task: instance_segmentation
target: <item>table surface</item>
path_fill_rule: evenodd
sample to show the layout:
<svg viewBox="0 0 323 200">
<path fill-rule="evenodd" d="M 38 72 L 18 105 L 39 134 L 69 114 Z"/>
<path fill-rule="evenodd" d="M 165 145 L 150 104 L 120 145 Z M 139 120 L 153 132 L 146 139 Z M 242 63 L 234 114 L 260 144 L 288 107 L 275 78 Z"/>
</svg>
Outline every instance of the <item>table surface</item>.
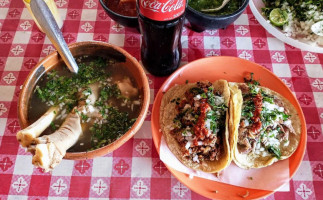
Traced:
<svg viewBox="0 0 323 200">
<path fill-rule="evenodd" d="M 0 0 L 0 145 L 0 199 L 74 199 L 86 198 L 135 199 L 206 199 L 187 188 L 171 175 L 159 158 L 152 141 L 150 126 L 150 115 L 154 96 L 166 78 L 157 78 L 147 73 L 151 90 L 151 103 L 147 118 L 139 132 L 130 140 L 119 149 L 105 156 L 91 160 L 75 161 L 65 160 L 50 174 L 33 167 L 31 163 L 31 155 L 18 145 L 15 135 L 19 128 L 17 117 L 17 101 L 21 87 L 29 72 L 39 61 L 53 51 L 54 47 L 45 35 L 39 31 L 21 0 Z M 322 134 L 323 124 L 323 54 L 305 52 L 287 45 L 270 35 L 256 20 L 248 7 L 238 20 L 224 30 L 214 30 L 196 33 L 185 27 L 183 31 L 182 42 L 183 51 L 182 64 L 204 57 L 222 55 L 240 57 L 260 64 L 272 71 L 285 82 L 296 95 L 304 112 L 307 123 L 308 141 L 305 157 L 299 169 L 289 184 L 290 192 L 276 192 L 266 199 L 323 199 L 323 138 Z M 65 40 L 69 43 L 87 40 L 97 40 L 111 43 L 121 47 L 140 60 L 140 34 L 134 29 L 124 27 L 111 20 L 106 14 L 97 0 L 55 0 L 61 15 L 65 20 L 62 30 Z"/>
</svg>

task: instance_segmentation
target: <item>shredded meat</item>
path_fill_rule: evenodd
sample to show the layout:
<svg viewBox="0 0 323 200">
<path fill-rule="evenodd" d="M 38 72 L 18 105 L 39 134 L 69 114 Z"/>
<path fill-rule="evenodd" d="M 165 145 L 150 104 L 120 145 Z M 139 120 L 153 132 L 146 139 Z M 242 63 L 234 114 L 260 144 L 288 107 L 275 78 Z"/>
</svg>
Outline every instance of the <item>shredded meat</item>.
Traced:
<svg viewBox="0 0 323 200">
<path fill-rule="evenodd" d="M 181 147 L 181 150 L 188 159 L 194 160 L 193 158 L 197 156 L 199 161 L 209 160 L 211 161 L 218 160 L 220 155 L 223 150 L 221 137 L 215 134 L 210 134 L 205 126 L 205 122 L 206 114 L 211 107 L 210 106 L 205 98 L 201 98 L 199 99 L 195 98 L 197 94 L 189 90 L 185 92 L 185 97 L 181 101 L 177 103 L 176 108 L 179 114 L 175 118 L 180 122 L 181 126 L 180 128 L 174 128 L 171 132 L 175 137 L 177 141 Z M 204 93 L 208 92 L 208 88 L 213 85 L 212 83 L 198 82 L 197 85 L 198 90 L 203 91 Z M 189 136 L 182 135 L 186 128 L 189 128 L 190 132 Z"/>
<path fill-rule="evenodd" d="M 248 88 L 247 84 L 240 84 L 239 87 L 240 91 L 241 89 L 242 94 L 245 94 L 249 92 L 249 86 Z"/>
<path fill-rule="evenodd" d="M 176 137 L 176 139 L 180 144 L 185 142 L 185 139 L 181 134 L 177 134 Z M 185 144 L 184 145 L 185 147 Z"/>
<path fill-rule="evenodd" d="M 244 123 L 245 118 L 243 117 L 241 118 L 240 125 L 238 131 L 239 135 L 238 136 L 238 148 L 239 152 L 247 154 L 248 153 L 255 150 L 257 142 L 260 140 L 260 135 L 259 133 L 262 126 L 262 122 L 261 121 L 260 116 L 262 109 L 262 99 L 261 92 L 254 96 L 248 95 L 249 91 L 249 87 L 245 84 L 241 85 L 238 85 L 244 95 L 244 101 L 248 101 L 252 100 L 255 106 L 255 110 L 252 117 L 251 117 L 249 122 L 251 121 L 250 125 L 246 126 L 245 121 Z M 280 129 L 279 134 L 277 138 L 280 142 L 288 140 L 290 134 L 295 133 L 293 127 L 289 123 L 285 123 L 282 119 L 277 122 L 277 125 Z M 286 108 L 284 109 L 285 114 L 289 113 L 284 104 L 282 100 L 274 97 L 274 102 L 277 106 Z M 276 129 L 276 125 L 269 124 L 265 131 L 270 132 Z"/>
<path fill-rule="evenodd" d="M 193 153 L 189 156 L 186 157 L 192 157 L 192 155 L 198 155 L 199 160 L 208 160 L 212 161 L 214 160 L 218 160 L 221 153 L 221 149 L 223 149 L 219 146 L 216 147 L 218 148 L 211 148 L 210 146 L 206 146 L 202 145 L 204 146 L 196 146 L 191 148 L 192 152 Z"/>
<path fill-rule="evenodd" d="M 284 104 L 281 99 L 275 98 L 274 99 L 274 103 L 280 107 L 284 107 Z"/>
<path fill-rule="evenodd" d="M 290 132 L 291 133 L 295 134 L 295 133 L 292 126 L 288 127 L 289 126 L 279 124 L 278 126 L 281 128 L 281 132 L 279 136 L 279 138 L 280 136 L 279 141 L 284 141 L 288 140 Z"/>
</svg>

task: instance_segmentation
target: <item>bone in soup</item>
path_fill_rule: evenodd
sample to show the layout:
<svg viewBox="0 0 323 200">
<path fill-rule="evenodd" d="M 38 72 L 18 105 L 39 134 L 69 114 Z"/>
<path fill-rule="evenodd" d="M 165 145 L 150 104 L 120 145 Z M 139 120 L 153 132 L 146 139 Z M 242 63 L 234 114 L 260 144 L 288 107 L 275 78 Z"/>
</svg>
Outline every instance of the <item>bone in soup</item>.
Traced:
<svg viewBox="0 0 323 200">
<path fill-rule="evenodd" d="M 42 137 L 50 136 L 58 132 L 62 134 L 67 134 L 64 130 L 70 131 L 74 134 L 80 136 L 70 137 L 70 143 L 76 143 L 66 151 L 71 152 L 82 152 L 99 148 L 111 143 L 120 137 L 130 129 L 139 114 L 141 106 L 141 98 L 135 82 L 130 73 L 122 63 L 118 62 L 111 58 L 107 58 L 88 56 L 83 56 L 76 59 L 80 68 L 78 74 L 73 74 L 62 64 L 55 67 L 53 71 L 43 76 L 35 87 L 33 94 L 29 102 L 28 116 L 30 123 L 33 123 L 44 115 L 50 109 L 56 108 L 51 114 L 55 116 L 47 129 L 42 133 Z M 71 119 L 71 123 L 66 123 Z"/>
</svg>

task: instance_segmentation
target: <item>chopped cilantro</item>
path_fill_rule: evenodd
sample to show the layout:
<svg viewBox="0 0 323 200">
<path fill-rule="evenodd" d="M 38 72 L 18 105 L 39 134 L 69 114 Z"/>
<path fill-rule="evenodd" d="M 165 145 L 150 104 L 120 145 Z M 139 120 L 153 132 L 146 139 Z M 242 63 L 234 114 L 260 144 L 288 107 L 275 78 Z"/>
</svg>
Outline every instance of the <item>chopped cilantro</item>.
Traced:
<svg viewBox="0 0 323 200">
<path fill-rule="evenodd" d="M 281 157 L 281 152 L 279 148 L 272 146 L 268 146 L 267 148 L 268 152 L 272 153 L 276 158 L 280 159 Z"/>
<path fill-rule="evenodd" d="M 288 120 L 288 118 L 292 115 L 290 115 L 283 113 L 282 112 L 283 120 L 284 121 Z"/>
<path fill-rule="evenodd" d="M 81 113 L 81 116 L 82 120 L 86 121 L 89 117 L 83 113 Z"/>
<path fill-rule="evenodd" d="M 207 95 L 204 93 L 203 93 L 199 96 L 202 96 L 200 97 L 204 99 L 207 98 Z"/>
<path fill-rule="evenodd" d="M 35 86 L 35 92 L 41 101 L 51 105 L 63 105 L 69 113 L 75 106 L 79 105 L 79 101 L 86 100 L 92 93 L 92 91 L 88 84 L 100 82 L 101 86 L 98 100 L 95 103 L 96 108 L 98 108 L 102 118 L 97 118 L 90 129 L 92 133 L 92 150 L 108 144 L 114 141 L 124 134 L 133 124 L 136 120 L 136 118 L 132 118 L 128 116 L 129 114 L 120 110 L 116 106 L 110 105 L 112 97 L 115 100 L 122 100 L 127 101 L 127 99 L 121 95 L 121 91 L 116 84 L 111 84 L 105 81 L 110 77 L 110 75 L 107 70 L 116 61 L 106 58 L 96 57 L 89 62 L 82 62 L 82 59 L 78 59 L 79 72 L 77 74 L 65 75 L 65 72 L 58 72 L 53 70 L 46 75 L 47 82 L 42 86 Z M 82 122 L 86 121 L 90 118 L 78 109 L 74 109 L 74 112 L 81 116 Z M 55 124 L 51 123 L 50 125 L 53 130 L 57 130 Z"/>
<path fill-rule="evenodd" d="M 213 134 L 215 134 L 219 131 L 217 131 L 220 127 L 222 125 L 221 120 L 218 119 L 221 119 L 221 115 L 220 112 L 217 112 L 213 110 L 211 110 L 206 113 L 206 118 L 210 120 L 210 128 Z"/>
<path fill-rule="evenodd" d="M 50 125 L 51 128 L 54 132 L 56 129 L 56 127 L 54 122 L 51 122 Z"/>
<path fill-rule="evenodd" d="M 107 121 L 107 123 L 101 123 L 103 124 L 95 123 L 90 129 L 90 130 L 93 134 L 92 139 L 92 145 L 93 149 L 99 148 L 114 141 L 120 137 L 127 131 L 128 131 L 133 124 L 136 120 L 136 118 L 130 119 L 127 112 L 123 112 L 119 111 L 117 107 L 110 106 L 106 105 L 104 105 L 101 114 L 103 114 L 103 119 Z M 98 143 L 94 142 L 96 141 L 100 141 Z"/>
<path fill-rule="evenodd" d="M 38 95 L 42 102 L 52 102 L 54 106 L 62 103 L 66 105 L 69 112 L 77 103 L 77 94 L 80 88 L 87 87 L 89 84 L 104 80 L 109 77 L 109 74 L 106 72 L 107 60 L 102 58 L 97 58 L 90 62 L 82 63 L 78 63 L 79 68 L 79 72 L 71 76 L 67 76 L 63 75 L 59 76 L 57 71 L 53 70 L 47 74 L 47 83 L 42 87 L 36 87 L 36 91 Z M 82 92 L 87 93 L 91 92 L 89 88 Z"/>
<path fill-rule="evenodd" d="M 254 80 L 254 76 L 253 78 L 254 74 L 252 71 L 250 74 L 250 78 L 246 78 L 246 76 L 244 79 L 245 83 L 249 83 L 253 85 L 258 86 L 260 85 L 259 81 Z"/>
<path fill-rule="evenodd" d="M 111 85 L 107 85 L 102 88 L 100 92 L 100 99 L 101 97 L 100 101 L 98 101 L 97 100 L 96 105 L 101 105 L 105 103 L 106 101 L 112 97 L 114 97 L 118 99 L 122 98 L 120 88 L 119 90 L 118 86 L 115 84 Z"/>
<path fill-rule="evenodd" d="M 246 117 L 247 119 L 251 119 L 249 118 L 253 117 L 253 113 L 255 109 L 255 108 L 254 104 L 252 100 L 248 100 L 243 103 L 245 104 L 242 110 L 242 116 Z"/>
</svg>

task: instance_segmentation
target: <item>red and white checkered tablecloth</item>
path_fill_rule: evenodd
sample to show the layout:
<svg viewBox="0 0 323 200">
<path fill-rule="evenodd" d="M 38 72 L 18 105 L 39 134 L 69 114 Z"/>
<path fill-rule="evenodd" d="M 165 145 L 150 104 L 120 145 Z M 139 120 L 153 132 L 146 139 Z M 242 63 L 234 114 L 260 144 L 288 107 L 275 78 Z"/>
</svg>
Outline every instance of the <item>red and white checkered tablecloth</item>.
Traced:
<svg viewBox="0 0 323 200">
<path fill-rule="evenodd" d="M 119 149 L 110 154 L 96 159 L 79 161 L 65 160 L 50 174 L 42 172 L 31 165 L 31 155 L 18 145 L 15 135 L 19 128 L 17 117 L 17 102 L 21 86 L 31 69 L 35 64 L 55 49 L 46 36 L 39 31 L 21 0 L 0 0 L 0 179 L 0 199 L 79 199 L 83 198 L 138 199 L 205 199 L 187 188 L 171 175 L 159 158 L 152 141 L 150 125 L 150 111 L 140 131 L 129 141 Z M 235 56 L 256 62 L 271 70 L 285 82 L 296 95 L 303 109 L 306 118 L 308 135 L 307 151 L 301 166 L 289 184 L 290 192 L 277 192 L 266 199 L 323 199 L 323 66 L 323 54 L 319 54 L 301 51 L 283 43 L 272 36 L 258 23 L 248 8 L 235 23 L 224 30 L 213 30 L 202 33 L 196 33 L 185 27 L 182 38 L 183 53 L 182 64 L 204 57 L 220 55 Z M 63 34 L 67 43 L 86 40 L 97 40 L 111 43 L 122 47 L 139 60 L 140 56 L 140 35 L 135 29 L 127 28 L 117 24 L 108 17 L 97 0 L 55 0 L 61 15 L 64 19 Z M 151 91 L 151 109 L 154 97 L 165 78 L 158 78 L 148 74 Z"/>
</svg>

